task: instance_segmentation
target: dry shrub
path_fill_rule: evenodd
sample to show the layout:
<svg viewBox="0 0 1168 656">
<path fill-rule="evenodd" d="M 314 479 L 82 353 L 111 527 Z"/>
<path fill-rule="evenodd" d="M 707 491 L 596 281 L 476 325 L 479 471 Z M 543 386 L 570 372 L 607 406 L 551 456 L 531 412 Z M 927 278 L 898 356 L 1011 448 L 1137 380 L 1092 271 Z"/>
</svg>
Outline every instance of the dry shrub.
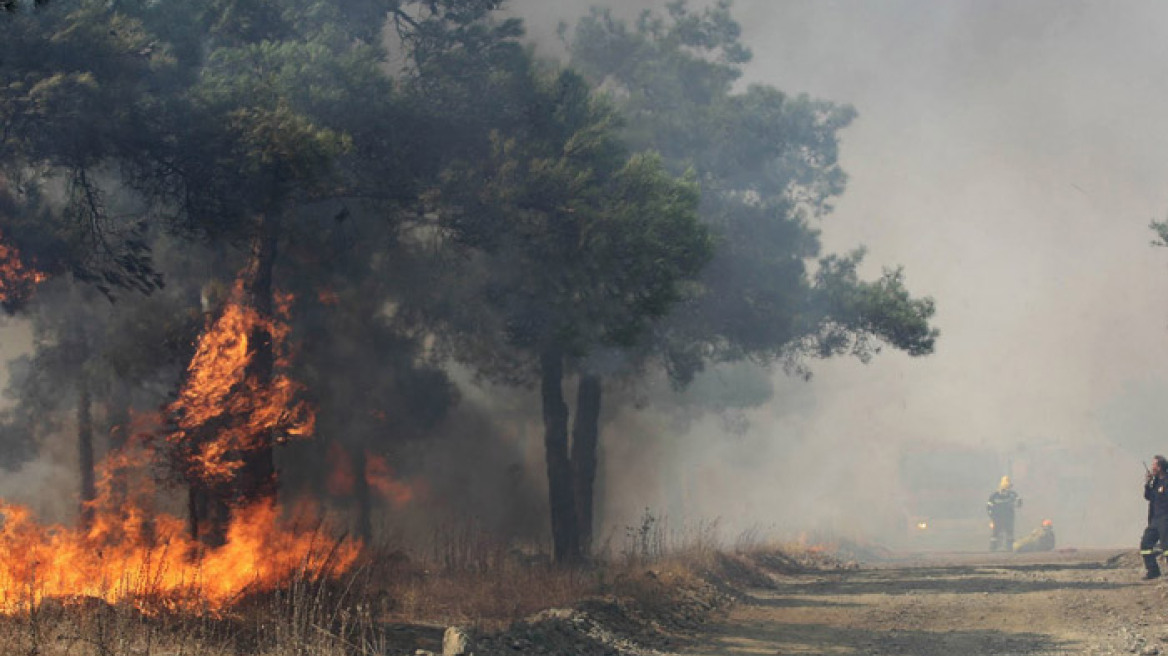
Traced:
<svg viewBox="0 0 1168 656">
<path fill-rule="evenodd" d="M 647 507 L 636 525 L 625 527 L 623 544 L 619 560 L 628 565 L 642 565 L 654 563 L 664 559 L 692 559 L 697 562 L 706 560 L 723 548 L 719 532 L 720 519 L 702 520 L 692 523 L 683 523 L 677 526 L 673 525 L 668 516 L 656 514 Z M 612 561 L 611 554 L 602 554 L 603 560 Z"/>
<path fill-rule="evenodd" d="M 51 600 L 41 604 L 35 611 L 0 617 L 0 653 L 45 656 L 110 656 L 128 654 L 147 656 L 170 654 L 189 656 L 226 656 L 236 654 L 223 624 L 210 618 L 182 617 L 154 617 L 145 615 L 128 604 L 110 605 L 94 599 L 66 601 Z"/>
<path fill-rule="evenodd" d="M 423 621 L 476 626 L 487 629 L 497 628 L 544 609 L 568 606 L 598 591 L 594 577 L 585 571 L 573 568 L 527 567 L 518 565 L 485 571 L 430 573 L 426 572 L 389 586 L 388 594 L 399 602 L 388 618 L 397 621 Z"/>
</svg>

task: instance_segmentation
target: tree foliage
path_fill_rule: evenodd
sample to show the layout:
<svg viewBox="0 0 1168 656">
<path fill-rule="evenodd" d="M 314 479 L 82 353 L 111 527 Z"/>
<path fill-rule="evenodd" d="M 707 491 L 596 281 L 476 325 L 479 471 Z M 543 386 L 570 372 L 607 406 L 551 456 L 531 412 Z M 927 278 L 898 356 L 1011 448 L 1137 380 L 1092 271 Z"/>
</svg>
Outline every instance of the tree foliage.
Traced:
<svg viewBox="0 0 1168 656">
<path fill-rule="evenodd" d="M 465 293 L 482 301 L 449 303 L 444 319 L 450 327 L 455 355 L 486 375 L 518 382 L 540 380 L 556 558 L 571 560 L 580 554 L 580 529 L 575 514 L 571 465 L 568 453 L 568 414 L 561 387 L 566 370 L 601 348 L 632 348 L 648 333 L 651 326 L 685 296 L 685 289 L 707 261 L 712 243 L 696 216 L 699 199 L 695 183 L 668 175 L 657 155 L 629 154 L 617 136 L 618 122 L 610 107 L 594 98 L 584 79 L 566 70 L 551 78 L 532 74 L 521 111 L 527 120 L 491 130 L 484 158 L 455 161 L 447 171 L 440 193 L 440 225 L 453 248 L 466 252 L 470 283 Z"/>
<path fill-rule="evenodd" d="M 5 212 L 7 238 L 48 273 L 70 272 L 107 292 L 118 287 L 150 292 L 162 284 L 143 241 L 142 215 L 133 209 L 112 206 L 108 184 L 114 169 L 157 102 L 156 87 L 172 69 L 172 61 L 162 52 L 151 49 L 151 38 L 139 21 L 98 2 L 62 1 L 23 11 L 13 9 L 0 19 L 0 165 L 0 210 Z"/>
<path fill-rule="evenodd" d="M 931 351 L 937 332 L 927 324 L 934 310 L 931 299 L 913 299 L 904 286 L 902 271 L 893 269 L 874 282 L 862 282 L 858 275 L 862 249 L 845 256 L 822 255 L 819 234 L 812 221 L 831 213 L 833 199 L 843 192 L 847 178 L 838 162 L 838 135 L 856 116 L 851 107 L 784 93 L 766 85 L 736 86 L 750 57 L 727 1 L 693 12 L 680 0 L 669 3 L 664 16 L 645 11 L 632 27 L 599 8 L 579 21 L 570 44 L 571 62 L 600 88 L 608 91 L 629 123 L 625 134 L 633 145 L 661 152 L 670 168 L 695 170 L 702 194 L 702 217 L 719 241 L 713 260 L 703 275 L 704 291 L 699 301 L 683 308 L 661 332 L 658 348 L 675 379 L 684 384 L 707 364 L 748 358 L 764 363 L 779 360 L 803 372 L 802 357 L 853 353 L 866 360 L 882 342 L 918 356 Z"/>
<path fill-rule="evenodd" d="M 56 291 L 23 308 L 36 318 L 37 348 L 19 379 L 26 389 L 7 427 L 14 436 L 21 418 L 58 421 L 65 406 L 43 403 L 40 393 L 84 373 L 78 405 L 123 414 L 144 394 L 134 385 L 112 385 L 118 377 L 178 388 L 178 360 L 191 355 L 192 331 L 217 304 L 203 297 L 243 274 L 246 301 L 261 315 L 271 315 L 277 291 L 289 292 L 293 336 L 306 340 L 293 369 L 318 405 L 324 437 L 355 452 L 428 433 L 460 397 L 444 367 L 457 361 L 484 378 L 541 391 L 555 556 L 572 560 L 588 547 L 603 377 L 660 362 L 680 384 L 711 364 L 745 360 L 803 368 L 803 359 L 849 353 L 866 360 L 884 343 L 918 356 L 933 349 L 932 302 L 909 295 L 899 268 L 871 281 L 861 278 L 862 251 L 825 256 L 815 226 L 847 183 L 838 161 L 838 135 L 856 115 L 851 108 L 738 81 L 749 57 L 726 1 L 696 13 L 679 0 L 628 25 L 599 10 L 579 22 L 571 43 L 572 71 L 538 61 L 521 43 L 522 22 L 494 17 L 501 0 L 215 0 L 189 4 L 146 0 L 55 0 L 0 4 L 0 234 L 51 276 L 90 284 L 111 298 L 120 290 L 154 293 L 172 276 L 169 294 L 103 308 L 68 280 L 53 283 L 85 298 L 70 305 Z M 272 333 L 255 328 L 246 381 L 262 387 L 277 366 Z M 271 435 L 248 462 L 257 480 L 275 476 Z M 575 422 L 570 422 L 563 382 L 579 380 Z M 154 258 L 177 251 L 164 268 Z"/>
<path fill-rule="evenodd" d="M 657 156 L 638 154 L 629 156 L 615 136 L 615 115 L 594 100 L 581 79 L 567 72 L 537 86 L 529 111 L 532 119 L 521 134 L 493 132 L 488 157 L 475 163 L 461 162 L 450 168 L 443 186 L 445 206 L 441 223 L 456 245 L 472 249 L 484 259 L 483 296 L 492 312 L 500 317 L 507 345 L 533 351 L 554 343 L 570 357 L 581 357 L 599 345 L 632 346 L 653 318 L 662 316 L 682 295 L 681 282 L 698 272 L 709 252 L 709 241 L 694 219 L 698 196 L 694 183 L 669 177 Z"/>
</svg>

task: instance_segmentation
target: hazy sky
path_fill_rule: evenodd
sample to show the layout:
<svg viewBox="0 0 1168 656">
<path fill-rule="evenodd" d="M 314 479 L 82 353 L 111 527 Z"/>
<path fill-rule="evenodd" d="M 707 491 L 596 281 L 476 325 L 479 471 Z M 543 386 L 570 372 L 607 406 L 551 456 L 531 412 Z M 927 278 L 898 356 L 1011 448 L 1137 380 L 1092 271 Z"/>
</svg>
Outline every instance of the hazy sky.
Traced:
<svg viewBox="0 0 1168 656">
<path fill-rule="evenodd" d="M 756 50 L 751 79 L 856 105 L 861 117 L 844 135 L 843 166 L 852 175 L 849 190 L 823 226 L 829 247 L 869 246 L 871 263 L 903 263 L 913 290 L 936 297 L 942 338 L 936 356 L 920 361 L 892 358 L 866 369 L 849 366 L 821 368 L 821 387 L 862 377 L 885 402 L 874 404 L 873 419 L 893 430 L 934 432 L 972 440 L 1019 440 L 1041 436 L 1096 437 L 1105 410 L 1131 385 L 1162 384 L 1168 342 L 1168 251 L 1150 248 L 1149 221 L 1168 213 L 1168 126 L 1164 122 L 1168 88 L 1158 82 L 1168 64 L 1168 6 L 1129 2 L 1121 12 L 1108 3 L 978 2 L 962 3 L 908 2 L 857 3 L 739 3 L 746 41 Z"/>
<path fill-rule="evenodd" d="M 816 475 L 855 469 L 840 463 L 854 454 L 871 463 L 906 438 L 990 444 L 1012 453 L 1043 443 L 1115 446 L 1131 458 L 1130 470 L 1102 476 L 1097 494 L 1117 501 L 1113 513 L 1128 530 L 1111 541 L 1128 543 L 1141 527 L 1138 460 L 1168 449 L 1168 249 L 1151 248 L 1150 220 L 1168 217 L 1168 38 L 1168 5 L 1154 2 L 968 1 L 903 0 L 872 2 L 737 0 L 733 8 L 755 57 L 747 69 L 747 80 L 856 106 L 860 118 L 843 133 L 842 164 L 851 177 L 848 190 L 822 224 L 826 247 L 837 252 L 867 245 L 872 276 L 884 265 L 904 265 L 910 290 L 937 300 L 936 325 L 943 331 L 935 355 L 920 360 L 887 353 L 866 366 L 846 360 L 818 364 L 811 394 L 799 391 L 797 404 L 780 402 L 761 415 L 752 436 L 717 448 L 699 440 L 700 462 L 732 462 L 736 453 L 785 440 L 813 444 L 798 470 Z M 533 36 L 549 35 L 553 15 L 579 14 L 565 3 L 512 0 L 513 11 L 530 16 Z M 783 465 L 756 459 L 722 482 L 746 488 L 744 481 L 770 480 Z M 776 481 L 754 505 L 791 493 Z M 662 8 L 665 2 L 639 2 L 636 6 Z M 780 390 L 799 384 L 779 380 Z"/>
</svg>

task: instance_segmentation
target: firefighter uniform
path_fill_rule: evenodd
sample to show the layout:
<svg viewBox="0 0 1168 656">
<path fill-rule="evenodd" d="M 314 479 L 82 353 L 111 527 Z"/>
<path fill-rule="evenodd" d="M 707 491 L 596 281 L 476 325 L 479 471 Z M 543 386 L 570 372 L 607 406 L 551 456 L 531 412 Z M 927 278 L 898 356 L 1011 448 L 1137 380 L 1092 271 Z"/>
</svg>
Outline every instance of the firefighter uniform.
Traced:
<svg viewBox="0 0 1168 656">
<path fill-rule="evenodd" d="M 1041 527 L 1034 530 L 1027 536 L 1017 542 L 1014 546 L 1015 553 L 1045 551 L 1049 551 L 1055 549 L 1055 536 L 1051 520 L 1047 519 L 1043 523 Z"/>
<path fill-rule="evenodd" d="M 1162 474 L 1147 481 L 1144 490 L 1144 497 L 1148 502 L 1148 524 L 1145 530 L 1140 543 L 1140 553 L 1144 561 L 1146 572 L 1146 578 L 1157 578 L 1162 574 L 1156 557 L 1164 551 L 1163 545 L 1168 539 L 1168 480 Z"/>
<path fill-rule="evenodd" d="M 992 533 L 990 543 L 990 551 L 996 551 L 1001 548 L 1007 551 L 1012 551 L 1013 545 L 1015 509 L 1021 506 L 1022 502 L 1019 496 L 1013 489 L 1008 476 L 1003 476 L 998 490 L 992 494 L 987 502 L 987 512 L 991 519 Z"/>
</svg>

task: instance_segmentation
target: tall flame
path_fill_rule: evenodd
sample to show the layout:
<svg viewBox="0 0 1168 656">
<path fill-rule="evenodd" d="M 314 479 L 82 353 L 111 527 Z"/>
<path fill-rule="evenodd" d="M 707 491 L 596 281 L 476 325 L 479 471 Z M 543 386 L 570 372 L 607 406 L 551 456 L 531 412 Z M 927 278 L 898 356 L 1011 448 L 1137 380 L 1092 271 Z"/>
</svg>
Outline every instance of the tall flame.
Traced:
<svg viewBox="0 0 1168 656">
<path fill-rule="evenodd" d="M 315 415 L 306 402 L 296 400 L 303 387 L 278 369 L 266 382 L 248 375 L 248 367 L 256 354 L 251 338 L 260 330 L 269 334 L 278 367 L 287 365 L 286 339 L 290 329 L 285 321 L 291 297 L 281 297 L 277 306 L 277 318 L 267 318 L 243 302 L 244 288 L 241 279 L 236 282 L 221 314 L 210 322 L 198 342 L 196 352 L 188 368 L 187 380 L 177 399 L 169 408 L 178 428 L 167 439 L 185 451 L 194 479 L 211 483 L 222 483 L 231 480 L 243 465 L 245 455 L 263 446 L 273 432 L 292 437 L 307 437 L 314 431 Z M 201 439 L 200 430 L 213 425 L 215 434 L 211 439 Z"/>
<path fill-rule="evenodd" d="M 186 520 L 154 509 L 158 494 L 152 469 L 162 460 L 149 431 L 134 436 L 100 463 L 96 498 L 87 505 L 93 519 L 81 528 L 39 524 L 28 508 L 0 501 L 0 612 L 10 613 L 30 608 L 46 598 L 78 599 L 97 598 L 113 603 L 128 601 L 145 610 L 163 608 L 219 612 L 248 591 L 270 589 L 298 572 L 335 576 L 349 569 L 359 555 L 359 543 L 332 541 L 319 526 L 308 531 L 288 524 L 272 499 L 236 499 L 219 544 L 211 546 L 188 534 Z M 220 316 L 208 321 L 177 399 L 164 410 L 173 427 L 163 443 L 176 450 L 189 482 L 207 489 L 231 483 L 252 450 L 271 444 L 272 435 L 305 436 L 313 431 L 313 413 L 306 403 L 296 399 L 302 388 L 286 375 L 289 296 L 278 297 L 275 317 L 265 317 L 245 304 L 243 283 L 237 282 Z M 248 372 L 257 348 L 248 342 L 257 336 L 269 338 L 274 362 L 270 377 Z M 308 507 L 297 514 L 303 517 L 316 515 Z"/>
</svg>

